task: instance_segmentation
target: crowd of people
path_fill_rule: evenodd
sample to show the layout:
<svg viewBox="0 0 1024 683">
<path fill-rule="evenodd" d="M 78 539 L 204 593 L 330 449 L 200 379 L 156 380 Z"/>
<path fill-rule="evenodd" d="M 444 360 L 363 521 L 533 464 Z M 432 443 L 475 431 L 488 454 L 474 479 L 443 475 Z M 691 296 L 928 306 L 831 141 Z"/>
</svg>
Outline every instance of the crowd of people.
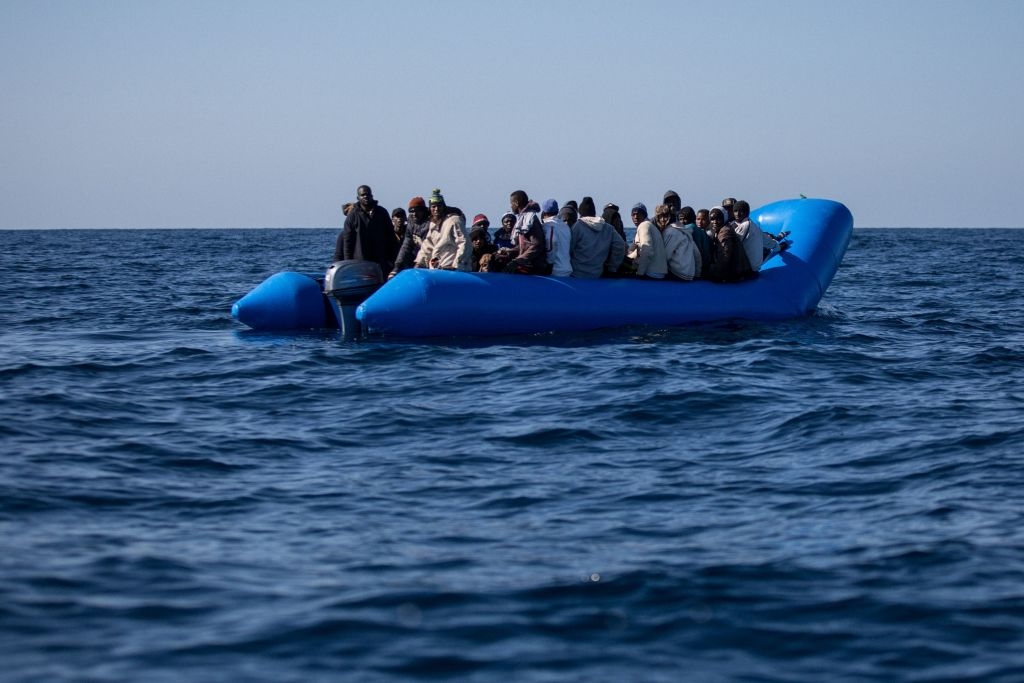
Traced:
<svg viewBox="0 0 1024 683">
<path fill-rule="evenodd" d="M 377 262 L 388 279 L 408 268 L 419 268 L 543 275 L 580 278 L 629 277 L 657 280 L 735 282 L 755 277 L 766 256 L 780 247 L 775 235 L 766 234 L 750 216 L 749 203 L 729 197 L 709 210 L 684 206 L 678 193 L 669 189 L 651 217 L 644 203 L 636 203 L 629 212 L 636 230 L 633 239 L 628 241 L 618 205 L 607 203 L 599 217 L 592 197 L 558 203 L 554 198 L 538 204 L 520 189 L 510 193 L 510 210 L 502 215 L 499 226 L 492 235 L 488 216 L 478 213 L 470 223 L 462 209 L 448 205 L 440 189 L 434 189 L 429 198 L 413 197 L 406 208 L 398 207 L 389 214 L 374 198 L 370 186 L 358 187 L 356 201 L 343 205 L 344 226 L 336 241 L 334 261 L 354 259 Z"/>
</svg>

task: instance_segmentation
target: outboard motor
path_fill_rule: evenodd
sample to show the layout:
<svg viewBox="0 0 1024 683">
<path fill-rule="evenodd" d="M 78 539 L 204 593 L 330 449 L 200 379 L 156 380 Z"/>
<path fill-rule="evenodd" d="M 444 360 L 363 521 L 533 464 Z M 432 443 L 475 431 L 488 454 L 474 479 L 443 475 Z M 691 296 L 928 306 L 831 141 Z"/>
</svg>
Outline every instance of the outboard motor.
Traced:
<svg viewBox="0 0 1024 683">
<path fill-rule="evenodd" d="M 383 277 L 380 266 L 376 262 L 360 260 L 345 260 L 335 262 L 327 269 L 324 280 L 324 291 L 332 301 L 337 303 L 338 323 L 345 340 L 352 340 L 362 335 L 361 325 L 355 316 L 356 307 L 383 285 Z"/>
</svg>

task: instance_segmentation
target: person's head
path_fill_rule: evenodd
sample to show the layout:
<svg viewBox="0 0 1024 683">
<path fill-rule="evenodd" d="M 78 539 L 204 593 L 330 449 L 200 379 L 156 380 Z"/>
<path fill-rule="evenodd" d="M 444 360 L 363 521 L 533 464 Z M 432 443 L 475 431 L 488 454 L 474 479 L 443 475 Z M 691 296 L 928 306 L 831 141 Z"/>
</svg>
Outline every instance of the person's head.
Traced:
<svg viewBox="0 0 1024 683">
<path fill-rule="evenodd" d="M 569 199 L 564 203 L 564 207 L 571 207 L 575 212 L 579 213 L 579 206 L 577 201 L 573 199 Z"/>
<path fill-rule="evenodd" d="M 580 202 L 578 210 L 581 217 L 592 217 L 596 216 L 596 207 L 593 198 L 589 196 L 584 196 Z"/>
<path fill-rule="evenodd" d="M 602 220 L 617 228 L 622 228 L 623 226 L 622 218 L 618 206 L 613 203 L 609 203 L 604 206 L 602 214 Z"/>
<path fill-rule="evenodd" d="M 723 215 L 726 220 L 731 220 L 733 213 L 733 208 L 736 201 L 735 198 L 728 197 L 722 200 L 720 207 L 723 211 Z"/>
<path fill-rule="evenodd" d="M 567 203 L 559 212 L 559 218 L 568 225 L 571 226 L 577 222 L 578 218 L 578 213 L 575 206 Z"/>
<path fill-rule="evenodd" d="M 489 220 L 486 215 L 482 214 L 477 214 L 474 218 L 471 227 L 473 229 L 482 228 L 485 232 L 490 226 Z"/>
<path fill-rule="evenodd" d="M 717 230 L 726 224 L 725 215 L 721 207 L 714 207 L 708 212 L 709 220 L 711 227 Z"/>
<path fill-rule="evenodd" d="M 681 206 L 681 197 L 673 190 L 667 190 L 663 198 L 663 203 L 669 206 L 673 213 L 677 213 Z"/>
<path fill-rule="evenodd" d="M 435 188 L 432 193 L 429 200 L 429 207 L 431 219 L 436 222 L 438 222 L 446 216 L 446 205 L 444 197 L 440 189 Z"/>
<path fill-rule="evenodd" d="M 391 212 L 392 222 L 396 229 L 397 229 L 405 225 L 407 221 L 407 215 L 405 209 L 398 207 Z"/>
<path fill-rule="evenodd" d="M 635 226 L 639 226 L 648 216 L 648 212 L 646 207 L 642 202 L 638 202 L 631 208 L 631 218 Z"/>
<path fill-rule="evenodd" d="M 361 208 L 368 211 L 373 208 L 374 204 L 375 204 L 373 194 L 371 188 L 367 185 L 362 185 L 357 188 L 357 200 Z"/>
<path fill-rule="evenodd" d="M 744 221 L 749 217 L 750 209 L 749 203 L 744 200 L 737 200 L 733 206 L 733 215 L 735 219 L 740 222 Z"/>
<path fill-rule="evenodd" d="M 487 244 L 490 240 L 489 232 L 486 227 L 476 223 L 471 231 L 471 242 L 474 248 L 478 249 Z"/>
<path fill-rule="evenodd" d="M 519 214 L 526 206 L 529 200 L 526 192 L 522 190 L 516 190 L 510 194 L 510 207 L 513 213 Z"/>
<path fill-rule="evenodd" d="M 673 209 L 667 204 L 662 204 L 656 205 L 654 219 L 655 225 L 661 230 L 663 230 L 671 224 L 675 219 L 675 215 Z"/>
<path fill-rule="evenodd" d="M 541 215 L 545 217 L 558 215 L 559 207 L 557 200 L 550 198 L 543 202 L 541 210 Z"/>
<path fill-rule="evenodd" d="M 411 199 L 408 205 L 409 212 L 409 216 L 418 223 L 422 223 L 429 214 L 424 198 L 420 196 L 416 196 Z"/>
<path fill-rule="evenodd" d="M 694 209 L 689 206 L 683 206 L 678 212 L 678 220 L 685 225 L 696 223 L 696 215 Z"/>
<path fill-rule="evenodd" d="M 502 228 L 507 231 L 511 230 L 515 223 L 515 215 L 511 212 L 505 212 L 501 218 Z"/>
<path fill-rule="evenodd" d="M 695 219 L 695 224 L 700 228 L 705 229 L 710 226 L 709 211 L 706 209 L 701 209 L 696 212 Z"/>
</svg>

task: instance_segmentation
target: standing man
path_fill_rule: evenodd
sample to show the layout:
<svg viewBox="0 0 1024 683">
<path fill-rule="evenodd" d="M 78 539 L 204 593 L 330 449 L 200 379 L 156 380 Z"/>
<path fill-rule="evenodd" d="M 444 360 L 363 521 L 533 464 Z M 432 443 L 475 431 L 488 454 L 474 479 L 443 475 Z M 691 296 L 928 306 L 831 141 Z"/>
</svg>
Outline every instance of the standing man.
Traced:
<svg viewBox="0 0 1024 683">
<path fill-rule="evenodd" d="M 363 260 L 376 262 L 380 265 L 382 276 L 390 273 L 393 267 L 399 244 L 387 210 L 381 207 L 374 198 L 370 186 L 362 185 L 357 188 L 357 202 L 345 220 L 343 229 L 337 240 L 333 260 Z"/>
</svg>

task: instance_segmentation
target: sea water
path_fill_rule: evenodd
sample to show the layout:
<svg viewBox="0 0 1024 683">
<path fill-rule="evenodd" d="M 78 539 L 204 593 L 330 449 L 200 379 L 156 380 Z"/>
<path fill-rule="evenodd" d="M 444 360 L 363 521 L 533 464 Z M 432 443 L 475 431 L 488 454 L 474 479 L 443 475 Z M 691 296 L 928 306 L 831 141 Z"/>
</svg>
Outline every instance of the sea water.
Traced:
<svg viewBox="0 0 1024 683">
<path fill-rule="evenodd" d="M 737 323 L 484 339 L 342 341 L 336 333 L 270 334 L 249 331 L 229 317 L 230 304 L 277 270 L 323 271 L 336 230 L 5 231 L 0 261 L 0 679 L 6 681 L 682 681 L 1024 681 L 1024 246 L 1014 230 L 856 230 L 842 266 L 814 316 L 777 324 Z"/>
</svg>

